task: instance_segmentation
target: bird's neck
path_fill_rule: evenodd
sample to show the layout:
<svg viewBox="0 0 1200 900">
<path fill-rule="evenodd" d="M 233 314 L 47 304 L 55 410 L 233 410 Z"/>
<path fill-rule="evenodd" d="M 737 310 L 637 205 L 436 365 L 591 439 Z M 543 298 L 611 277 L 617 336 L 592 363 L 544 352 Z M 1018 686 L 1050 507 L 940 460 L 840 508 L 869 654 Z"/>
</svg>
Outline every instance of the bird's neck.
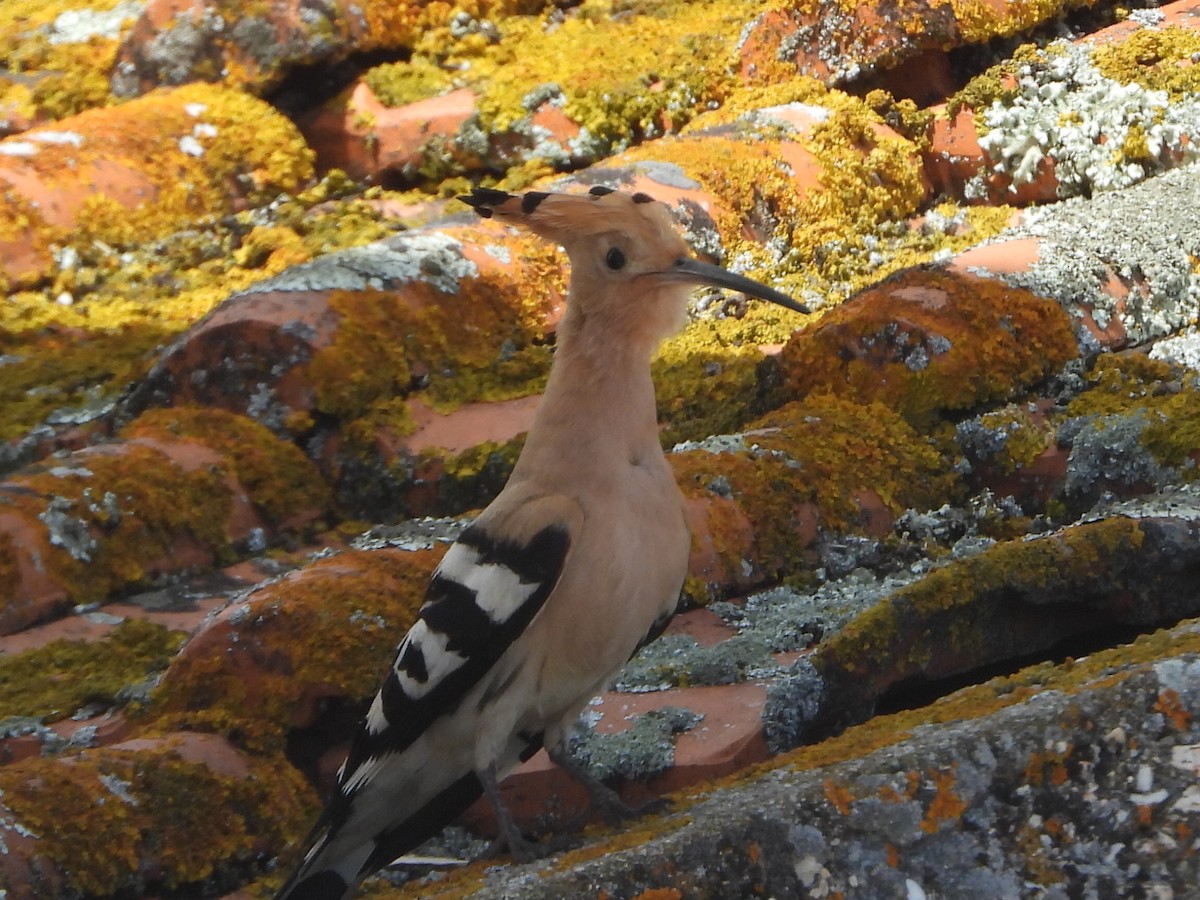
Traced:
<svg viewBox="0 0 1200 900">
<path fill-rule="evenodd" d="M 621 467 L 636 459 L 661 458 L 654 389 L 650 373 L 650 356 L 653 348 L 588 333 L 585 329 L 572 328 L 560 331 L 555 360 L 542 401 L 527 438 L 514 478 L 536 470 L 574 471 L 603 469 L 609 462 Z"/>
</svg>

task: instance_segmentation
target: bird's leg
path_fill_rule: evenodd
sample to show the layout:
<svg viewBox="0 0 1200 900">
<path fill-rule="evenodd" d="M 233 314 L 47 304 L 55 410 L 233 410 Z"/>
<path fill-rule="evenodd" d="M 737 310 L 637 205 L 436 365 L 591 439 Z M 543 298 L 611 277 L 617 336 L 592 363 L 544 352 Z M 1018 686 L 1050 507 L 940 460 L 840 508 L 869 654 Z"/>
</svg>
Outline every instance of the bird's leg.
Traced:
<svg viewBox="0 0 1200 900">
<path fill-rule="evenodd" d="M 613 824 L 651 812 L 665 805 L 663 800 L 653 800 L 641 806 L 635 807 L 624 802 L 616 791 L 606 785 L 594 776 L 570 754 L 565 738 L 554 746 L 547 748 L 548 757 L 588 791 L 590 803 L 589 808 L 575 821 L 568 823 L 568 827 L 581 826 L 590 816 L 592 812 L 598 811 L 608 824 Z"/>
<path fill-rule="evenodd" d="M 489 857 L 498 855 L 507 850 L 512 857 L 520 862 L 530 862 L 541 855 L 535 845 L 523 837 L 519 828 L 504 804 L 500 793 L 496 765 L 493 763 L 484 770 L 477 773 L 485 794 L 491 803 L 496 815 L 499 834 L 483 855 Z"/>
</svg>

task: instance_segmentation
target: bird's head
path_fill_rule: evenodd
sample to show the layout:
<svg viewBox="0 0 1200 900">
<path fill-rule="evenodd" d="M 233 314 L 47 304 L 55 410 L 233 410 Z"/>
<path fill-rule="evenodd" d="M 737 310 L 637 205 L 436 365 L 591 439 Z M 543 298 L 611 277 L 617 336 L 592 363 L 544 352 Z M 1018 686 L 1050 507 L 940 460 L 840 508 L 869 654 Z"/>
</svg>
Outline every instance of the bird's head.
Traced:
<svg viewBox="0 0 1200 900">
<path fill-rule="evenodd" d="M 629 194 L 596 185 L 586 195 L 531 191 L 521 194 L 481 188 L 459 198 L 481 215 L 524 227 L 564 247 L 572 266 L 568 321 L 599 320 L 606 331 L 625 331 L 628 339 L 642 334 L 652 345 L 683 325 L 688 289 L 694 285 L 708 285 L 735 290 L 798 312 L 810 311 L 792 298 L 763 284 L 692 257 L 667 208 L 644 193 Z"/>
</svg>

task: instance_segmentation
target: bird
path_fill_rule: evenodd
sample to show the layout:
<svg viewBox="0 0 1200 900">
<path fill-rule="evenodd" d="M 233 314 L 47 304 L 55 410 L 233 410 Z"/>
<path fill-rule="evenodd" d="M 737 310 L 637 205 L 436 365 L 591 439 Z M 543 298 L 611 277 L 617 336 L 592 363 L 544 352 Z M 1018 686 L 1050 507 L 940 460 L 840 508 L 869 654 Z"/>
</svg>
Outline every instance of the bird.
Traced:
<svg viewBox="0 0 1200 900">
<path fill-rule="evenodd" d="M 517 860 L 537 855 L 501 801 L 499 782 L 543 746 L 552 760 L 588 788 L 594 807 L 614 818 L 636 812 L 569 755 L 567 742 L 581 712 L 641 646 L 661 633 L 678 606 L 691 547 L 681 494 L 661 446 L 650 362 L 659 343 L 684 325 L 690 288 L 697 284 L 732 289 L 800 313 L 810 310 L 784 293 L 691 256 L 667 207 L 646 195 L 595 185 L 585 193 L 477 189 L 459 198 L 480 216 L 527 229 L 564 248 L 571 268 L 565 313 L 557 329 L 551 372 L 521 453 L 504 488 L 450 546 L 429 581 L 426 598 L 353 739 L 330 799 L 307 841 L 308 850 L 276 900 L 348 900 L 362 880 L 438 833 L 483 794 L 495 808 L 500 842 Z"/>
</svg>

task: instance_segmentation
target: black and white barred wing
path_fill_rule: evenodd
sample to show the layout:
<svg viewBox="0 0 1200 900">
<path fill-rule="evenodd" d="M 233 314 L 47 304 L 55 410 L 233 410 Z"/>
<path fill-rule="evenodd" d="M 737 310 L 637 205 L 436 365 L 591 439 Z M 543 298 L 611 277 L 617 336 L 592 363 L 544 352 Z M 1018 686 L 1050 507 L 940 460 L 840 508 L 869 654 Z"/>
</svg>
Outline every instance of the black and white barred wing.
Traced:
<svg viewBox="0 0 1200 900">
<path fill-rule="evenodd" d="M 554 589 L 563 570 L 571 542 L 569 528 L 562 524 L 546 525 L 525 543 L 499 538 L 477 523 L 464 531 L 434 573 L 417 620 L 401 643 L 340 773 L 338 788 L 310 837 L 311 847 L 301 867 L 278 896 L 282 900 L 339 898 L 362 878 L 438 832 L 481 794 L 481 784 L 473 771 L 439 771 L 421 742 L 422 737 L 438 719 L 474 713 L 459 706 L 463 699 L 530 624 Z M 405 796 L 391 796 L 388 788 L 404 783 L 409 769 L 420 770 L 421 790 L 405 790 Z M 538 749 L 540 737 L 530 739 L 520 756 L 525 759 Z"/>
<path fill-rule="evenodd" d="M 367 715 L 365 729 L 342 770 L 342 791 L 351 792 L 369 778 L 370 760 L 380 753 L 398 753 L 418 738 L 435 719 L 452 711 L 465 694 L 486 674 L 535 617 L 558 582 L 571 541 L 567 529 L 553 524 L 541 530 L 526 544 L 517 544 L 496 538 L 477 526 L 468 527 L 449 550 L 434 574 L 418 619 L 401 643 L 394 662 Z"/>
</svg>

